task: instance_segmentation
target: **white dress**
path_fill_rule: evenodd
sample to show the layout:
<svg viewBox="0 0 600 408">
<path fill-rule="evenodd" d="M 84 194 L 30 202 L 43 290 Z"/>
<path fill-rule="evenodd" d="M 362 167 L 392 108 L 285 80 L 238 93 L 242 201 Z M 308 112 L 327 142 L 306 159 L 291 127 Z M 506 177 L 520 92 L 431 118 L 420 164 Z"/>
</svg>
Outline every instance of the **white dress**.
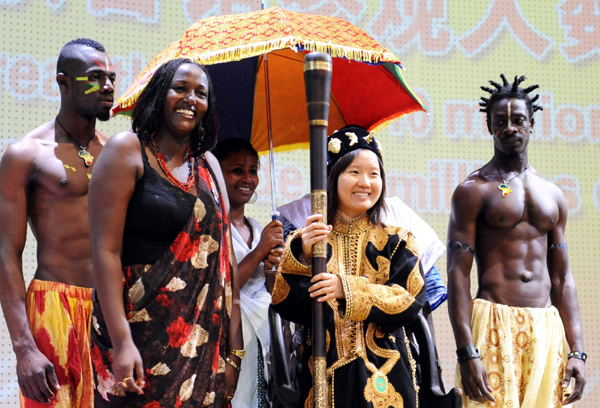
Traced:
<svg viewBox="0 0 600 408">
<path fill-rule="evenodd" d="M 261 372 L 266 381 L 268 377 L 267 366 L 267 354 L 270 348 L 270 339 L 268 317 L 268 313 L 271 297 L 267 290 L 265 283 L 266 279 L 262 261 L 240 290 L 240 304 L 244 343 L 246 354 L 242 364 L 236 391 L 231 403 L 233 408 L 256 408 L 258 404 L 258 395 L 257 391 L 258 379 L 258 340 L 261 344 L 263 365 Z M 250 249 L 238 231 L 231 223 L 232 239 L 235 256 L 238 264 L 258 245 L 263 227 L 255 220 L 246 216 L 252 227 L 252 244 Z"/>
</svg>

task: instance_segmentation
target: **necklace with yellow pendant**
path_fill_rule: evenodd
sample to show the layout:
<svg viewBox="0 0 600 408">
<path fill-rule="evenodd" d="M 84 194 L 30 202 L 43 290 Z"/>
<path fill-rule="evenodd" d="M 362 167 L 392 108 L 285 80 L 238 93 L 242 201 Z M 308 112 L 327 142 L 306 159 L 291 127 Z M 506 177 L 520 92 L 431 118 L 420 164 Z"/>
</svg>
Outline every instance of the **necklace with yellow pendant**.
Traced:
<svg viewBox="0 0 600 408">
<path fill-rule="evenodd" d="M 88 147 L 95 134 L 95 132 L 92 134 L 85 146 L 80 145 L 76 139 L 69 133 L 61 123 L 56 116 L 56 121 L 62 129 L 76 144 L 80 149 L 78 155 L 84 162 L 86 167 L 90 167 L 92 165 L 94 158 L 87 150 Z"/>
<path fill-rule="evenodd" d="M 500 190 L 503 197 L 505 198 L 509 195 L 511 194 L 512 190 L 509 185 L 510 182 L 523 173 L 528 169 L 528 165 L 520 172 L 507 181 L 503 178 L 502 174 L 497 166 L 495 162 L 494 161 L 494 165 L 499 174 L 502 181 L 502 182 L 499 186 L 498 184 L 498 189 Z"/>
</svg>

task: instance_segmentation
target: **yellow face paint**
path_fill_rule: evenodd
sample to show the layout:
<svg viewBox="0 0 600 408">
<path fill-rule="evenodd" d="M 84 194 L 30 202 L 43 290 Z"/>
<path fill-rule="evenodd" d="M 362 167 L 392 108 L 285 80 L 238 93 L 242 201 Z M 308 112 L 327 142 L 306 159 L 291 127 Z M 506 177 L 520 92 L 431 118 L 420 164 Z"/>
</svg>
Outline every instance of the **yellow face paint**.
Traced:
<svg viewBox="0 0 600 408">
<path fill-rule="evenodd" d="M 86 77 L 76 77 L 76 80 L 79 81 L 88 81 L 89 77 L 85 76 Z"/>
<path fill-rule="evenodd" d="M 91 87 L 91 88 L 86 91 L 85 90 L 85 94 L 88 94 L 95 91 L 100 90 L 100 85 L 98 84 L 99 85 L 95 85 Z"/>
</svg>

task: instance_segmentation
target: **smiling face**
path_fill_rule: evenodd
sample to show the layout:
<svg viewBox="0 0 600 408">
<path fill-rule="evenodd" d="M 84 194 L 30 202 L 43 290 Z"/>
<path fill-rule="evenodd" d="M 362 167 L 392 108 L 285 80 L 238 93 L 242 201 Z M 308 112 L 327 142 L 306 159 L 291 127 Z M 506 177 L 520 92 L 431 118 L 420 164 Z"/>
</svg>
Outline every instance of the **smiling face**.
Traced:
<svg viewBox="0 0 600 408">
<path fill-rule="evenodd" d="M 72 92 L 71 97 L 73 102 L 72 104 L 80 115 L 91 118 L 97 118 L 103 121 L 109 120 L 110 112 L 114 102 L 114 88 L 116 77 L 111 61 L 106 53 L 87 46 L 77 46 L 77 53 L 78 58 L 73 60 L 68 69 L 68 76 L 70 79 Z"/>
<path fill-rule="evenodd" d="M 164 110 L 165 120 L 163 125 L 171 134 L 184 137 L 190 135 L 193 130 L 200 124 L 204 115 L 208 108 L 208 97 L 209 87 L 206 75 L 201 68 L 193 64 L 183 64 L 178 69 L 173 77 L 171 84 L 166 96 Z"/>
<path fill-rule="evenodd" d="M 337 210 L 340 215 L 345 218 L 350 219 L 357 217 L 374 206 L 381 196 L 382 188 L 382 183 L 381 170 L 378 157 L 375 153 L 367 149 L 362 149 L 346 169 L 342 172 L 338 178 L 337 192 L 339 202 Z"/>
<path fill-rule="evenodd" d="M 259 182 L 258 173 L 258 164 L 254 154 L 247 151 L 237 151 L 229 154 L 225 159 L 221 161 L 221 166 L 223 173 L 231 206 L 234 208 L 239 207 L 247 203 L 251 198 Z"/>
<path fill-rule="evenodd" d="M 488 128 L 494 139 L 495 150 L 500 152 L 508 156 L 515 156 L 525 152 L 529 141 L 529 136 L 534 124 L 534 120 L 530 118 L 525 100 L 515 98 L 511 99 L 506 98 L 495 102 L 492 108 Z"/>
</svg>

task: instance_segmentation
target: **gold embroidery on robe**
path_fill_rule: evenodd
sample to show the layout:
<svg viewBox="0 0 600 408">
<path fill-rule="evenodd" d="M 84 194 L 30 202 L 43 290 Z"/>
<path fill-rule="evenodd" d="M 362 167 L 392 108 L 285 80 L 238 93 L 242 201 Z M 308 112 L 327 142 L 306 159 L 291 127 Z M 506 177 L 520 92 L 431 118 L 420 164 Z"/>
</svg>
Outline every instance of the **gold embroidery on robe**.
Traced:
<svg viewBox="0 0 600 408">
<path fill-rule="evenodd" d="M 283 273 L 293 275 L 312 276 L 312 268 L 299 262 L 292 253 L 291 249 L 291 245 L 292 241 L 296 238 L 301 239 L 302 229 L 298 229 L 290 234 L 285 244 L 284 251 L 282 259 L 278 273 Z"/>
<path fill-rule="evenodd" d="M 328 365 L 327 372 L 329 397 L 328 406 L 334 404 L 335 381 L 337 370 L 346 365 L 353 364 L 358 360 L 368 368 L 365 388 L 357 391 L 376 407 L 403 407 L 406 402 L 400 392 L 403 388 L 396 383 L 396 389 L 390 382 L 388 376 L 401 357 L 399 349 L 395 347 L 389 349 L 382 345 L 389 341 L 401 348 L 406 346 L 400 341 L 396 342 L 394 337 L 366 318 L 377 319 L 382 314 L 393 320 L 393 316 L 406 311 L 413 305 L 425 286 L 420 270 L 418 253 L 414 238 L 405 228 L 372 225 L 366 214 L 349 221 L 335 217 L 332 233 L 326 238 L 331 255 L 327 263 L 327 272 L 339 275 L 345 298 L 328 300 L 333 326 L 327 326 Z M 292 240 L 300 238 L 301 230 L 297 230 L 288 238 L 272 296 L 272 304 L 277 305 L 283 303 L 292 310 L 294 305 L 285 303 L 292 290 L 291 285 L 297 290 L 290 275 L 311 277 L 311 268 L 298 262 L 297 253 L 292 252 Z M 312 387 L 304 403 L 305 407 L 312 406 Z M 378 356 L 380 368 L 368 360 L 373 354 Z M 334 356 L 329 346 L 330 333 L 335 344 Z M 307 368 L 312 375 L 312 357 L 309 357 Z M 403 362 L 412 368 L 413 361 L 409 353 L 408 361 Z M 306 346 L 311 347 L 309 330 Z M 298 249 L 298 242 L 294 242 L 294 250 Z M 394 272 L 394 282 L 389 280 Z M 299 293 L 293 292 L 295 300 Z M 393 258 L 397 251 L 401 255 Z M 382 342 L 379 347 L 376 339 Z M 392 265 L 392 261 L 400 263 Z"/>
<path fill-rule="evenodd" d="M 293 256 L 291 249 L 291 242 L 302 234 L 302 228 L 291 233 L 286 241 L 282 258 L 276 277 L 274 287 L 272 293 L 272 297 L 271 304 L 275 305 L 286 299 L 289 294 L 290 286 L 283 277 L 282 274 L 308 276 L 312 276 L 312 268 L 301 263 Z"/>
</svg>

